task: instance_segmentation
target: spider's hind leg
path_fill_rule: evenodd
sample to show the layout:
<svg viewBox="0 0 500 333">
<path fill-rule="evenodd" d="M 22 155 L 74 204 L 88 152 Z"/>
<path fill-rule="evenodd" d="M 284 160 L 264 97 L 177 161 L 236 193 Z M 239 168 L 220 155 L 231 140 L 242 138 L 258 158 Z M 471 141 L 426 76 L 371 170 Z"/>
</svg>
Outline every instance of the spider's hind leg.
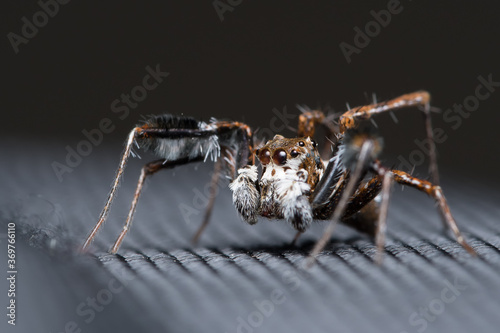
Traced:
<svg viewBox="0 0 500 333">
<path fill-rule="evenodd" d="M 202 223 L 199 227 L 192 239 L 192 244 L 196 245 L 203 232 L 209 223 L 215 201 L 217 194 L 217 187 L 221 174 L 222 160 L 218 159 L 215 163 L 215 165 L 210 184 L 209 193 L 209 201 L 206 208 Z"/>
<path fill-rule="evenodd" d="M 136 127 L 130 132 L 126 142 L 125 148 L 121 158 L 119 166 L 115 176 L 115 178 L 103 209 L 99 217 L 98 221 L 86 239 L 82 246 L 81 251 L 86 251 L 97 234 L 97 233 L 104 223 L 106 219 L 109 212 L 110 207 L 113 201 L 127 162 L 137 135 L 141 131 L 141 127 Z"/>
<path fill-rule="evenodd" d="M 173 161 L 158 160 L 146 164 L 142 167 L 141 172 L 134 195 L 125 224 L 124 225 L 121 232 L 109 252 L 115 254 L 118 250 L 123 240 L 130 228 L 134 213 L 135 213 L 138 201 L 142 191 L 146 178 L 163 169 L 167 169 L 193 162 L 202 160 L 200 157 L 196 160 L 185 158 L 179 160 Z"/>
<path fill-rule="evenodd" d="M 81 249 L 86 250 L 107 218 L 111 204 L 115 197 L 116 192 L 134 143 L 137 143 L 140 147 L 153 152 L 162 159 L 158 161 L 150 163 L 143 167 L 129 215 L 121 233 L 110 252 L 116 252 L 130 226 L 133 214 L 146 177 L 162 169 L 197 161 L 204 161 L 209 158 L 216 161 L 220 155 L 221 150 L 227 149 L 233 151 L 231 168 L 236 169 L 251 162 L 253 147 L 252 130 L 244 123 L 211 120 L 210 124 L 188 117 L 165 114 L 148 117 L 144 124 L 133 129 L 129 134 L 112 187 L 98 221 L 90 233 Z M 210 211 L 208 211 L 203 226 L 206 225 Z M 210 206 L 216 196 L 212 196 Z"/>
<path fill-rule="evenodd" d="M 451 213 L 449 206 L 439 185 L 435 185 L 427 181 L 416 178 L 403 171 L 395 170 L 391 170 L 391 172 L 394 176 L 394 180 L 401 185 L 406 185 L 415 188 L 420 191 L 424 192 L 434 199 L 438 205 L 440 213 L 445 224 L 450 228 L 459 244 L 471 254 L 476 255 L 476 251 L 468 244 L 460 231 L 456 222 Z"/>
</svg>

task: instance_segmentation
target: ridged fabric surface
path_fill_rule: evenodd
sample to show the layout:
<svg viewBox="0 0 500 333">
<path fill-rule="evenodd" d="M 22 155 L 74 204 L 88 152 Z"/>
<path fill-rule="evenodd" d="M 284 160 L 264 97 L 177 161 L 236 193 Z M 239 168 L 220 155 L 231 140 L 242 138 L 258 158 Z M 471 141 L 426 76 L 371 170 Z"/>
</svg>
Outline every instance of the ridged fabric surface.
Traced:
<svg viewBox="0 0 500 333">
<path fill-rule="evenodd" d="M 433 201 L 413 189 L 394 186 L 388 221 L 388 236 L 383 265 L 373 263 L 374 247 L 372 240 L 339 225 L 332 240 L 318 258 L 317 264 L 309 270 L 302 269 L 304 260 L 326 224 L 317 223 L 301 238 L 295 248 L 289 245 L 295 232 L 282 221 L 261 220 L 255 227 L 244 224 L 236 214 L 226 182 L 222 182 L 210 225 L 196 246 L 191 245 L 190 240 L 202 219 L 206 198 L 205 189 L 210 180 L 211 164 L 186 166 L 154 175 L 147 183 L 130 232 L 117 255 L 107 254 L 126 216 L 141 164 L 151 158 L 147 155 L 131 161 L 108 220 L 87 254 L 78 254 L 77 250 L 96 221 L 108 191 L 118 162 L 119 152 L 116 147 L 99 147 L 59 183 L 50 164 L 65 157 L 59 145 L 35 144 L 29 159 L 12 147 L 3 146 L 3 154 L 12 157 L 1 161 L 2 205 L 1 233 L 5 235 L 7 222 L 16 222 L 18 253 L 18 325 L 12 327 L 1 320 L 2 332 L 64 332 L 74 328 L 86 332 L 370 332 L 498 332 L 500 307 L 500 253 L 499 196 L 494 184 L 479 184 L 442 170 L 443 188 L 459 225 L 479 256 L 473 258 L 444 231 Z M 4 300 L 7 286 L 3 278 L 0 291 Z M 88 303 L 94 297 L 99 305 L 92 311 Z"/>
</svg>

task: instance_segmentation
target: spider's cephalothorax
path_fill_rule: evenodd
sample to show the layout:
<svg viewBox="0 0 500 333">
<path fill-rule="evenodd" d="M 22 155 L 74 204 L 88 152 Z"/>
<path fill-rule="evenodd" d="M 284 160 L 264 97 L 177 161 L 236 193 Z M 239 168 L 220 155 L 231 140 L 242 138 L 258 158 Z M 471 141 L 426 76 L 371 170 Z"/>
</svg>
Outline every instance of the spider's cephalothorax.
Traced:
<svg viewBox="0 0 500 333">
<path fill-rule="evenodd" d="M 303 109 L 299 119 L 297 138 L 288 139 L 278 134 L 259 149 L 254 149 L 253 135 L 249 125 L 238 122 L 212 120 L 209 124 L 189 117 L 168 115 L 152 116 L 131 131 L 112 187 L 98 221 L 83 245 L 83 249 L 87 248 L 106 219 L 134 142 L 155 153 L 160 159 L 146 164 L 142 169 L 129 213 L 123 229 L 110 251 L 116 253 L 130 227 L 134 212 L 146 178 L 159 170 L 199 161 L 206 161 L 208 157 L 215 161 L 215 170 L 211 182 L 211 195 L 202 224 L 193 240 L 197 240 L 208 223 L 215 198 L 216 188 L 220 175 L 224 170 L 232 181 L 229 186 L 233 193 L 233 202 L 242 219 L 250 224 L 256 224 L 258 216 L 286 219 L 298 232 L 295 240 L 314 219 L 331 220 L 330 224 L 312 252 L 311 258 L 317 255 L 329 239 L 335 222 L 339 221 L 374 236 L 380 253 L 383 247 L 390 185 L 394 182 L 421 190 L 435 199 L 446 224 L 453 232 L 458 242 L 471 253 L 475 253 L 461 235 L 438 182 L 435 146 L 431 143 L 429 152 L 434 183 L 418 179 L 405 172 L 384 167 L 377 158 L 382 142 L 367 133 L 353 131 L 361 121 L 379 113 L 416 106 L 423 108 L 428 141 L 434 143 L 430 116 L 429 95 L 426 91 L 418 91 L 384 102 L 353 108 L 341 115 L 337 121 L 319 111 Z M 316 125 L 324 125 L 328 138 L 334 141 L 330 158 L 323 163 L 313 139 Z M 380 193 L 382 197 L 379 214 L 379 202 L 373 199 Z M 259 177 L 256 160 L 260 162 L 262 169 Z M 362 182 L 369 175 L 369 180 Z"/>
<path fill-rule="evenodd" d="M 303 231 L 312 220 L 313 214 L 308 198 L 323 174 L 325 168 L 314 141 L 309 138 L 286 138 L 277 134 L 273 139 L 268 141 L 263 147 L 257 149 L 255 153 L 262 166 L 262 174 L 258 180 L 258 171 L 255 165 L 240 169 L 239 175 L 230 185 L 233 195 L 233 202 L 245 222 L 253 224 L 257 222 L 257 215 L 272 218 L 283 218 L 291 223 L 298 230 Z"/>
<path fill-rule="evenodd" d="M 260 184 L 263 186 L 277 181 L 281 179 L 286 178 L 285 173 L 289 170 L 297 172 L 304 171 L 308 176 L 305 183 L 310 184 L 312 191 L 323 173 L 325 168 L 318 151 L 316 142 L 308 138 L 285 138 L 280 135 L 276 135 L 273 139 L 268 141 L 264 146 L 254 152 L 263 166 Z"/>
</svg>

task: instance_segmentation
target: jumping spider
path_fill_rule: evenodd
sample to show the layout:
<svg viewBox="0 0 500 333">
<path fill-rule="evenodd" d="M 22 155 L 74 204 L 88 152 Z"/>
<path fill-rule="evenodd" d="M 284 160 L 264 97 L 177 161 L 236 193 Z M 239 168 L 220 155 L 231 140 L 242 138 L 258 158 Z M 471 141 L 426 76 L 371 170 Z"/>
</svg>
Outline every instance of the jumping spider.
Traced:
<svg viewBox="0 0 500 333">
<path fill-rule="evenodd" d="M 430 96 L 425 90 L 400 96 L 385 102 L 352 108 L 339 117 L 337 126 L 320 111 L 304 110 L 299 119 L 297 138 L 286 138 L 278 134 L 261 147 L 255 148 L 252 130 L 244 123 L 213 120 L 207 123 L 188 117 L 168 115 L 151 116 L 142 124 L 131 131 L 113 184 L 106 203 L 97 223 L 83 245 L 83 249 L 87 248 L 106 219 L 133 144 L 153 152 L 162 159 L 147 164 L 143 167 L 127 219 L 122 231 L 109 252 L 116 253 L 130 226 L 145 179 L 159 170 L 198 161 L 205 161 L 209 158 L 215 162 L 215 170 L 211 183 L 213 194 L 221 172 L 225 171 L 232 181 L 229 186 L 232 192 L 233 203 L 243 220 L 251 225 L 257 223 L 259 216 L 282 219 L 290 223 L 297 232 L 294 242 L 301 233 L 305 231 L 314 219 L 331 220 L 322 237 L 317 243 L 308 259 L 310 264 L 330 239 L 335 223 L 339 221 L 374 237 L 377 247 L 378 261 L 383 250 L 390 189 L 392 181 L 425 192 L 436 200 L 445 225 L 452 230 L 458 242 L 470 253 L 476 253 L 467 243 L 458 228 L 438 182 L 435 146 L 431 145 L 430 154 L 431 172 L 434 184 L 414 177 L 405 172 L 384 167 L 376 157 L 382 146 L 380 140 L 368 132 L 356 130 L 361 120 L 369 119 L 374 114 L 411 107 L 420 107 L 424 112 L 427 137 L 433 143 L 430 113 Z M 311 139 L 314 135 L 316 125 L 324 125 L 332 139 L 330 158 L 326 162 L 321 158 L 316 142 Z M 208 223 L 216 195 L 211 196 L 203 222 L 193 240 L 197 240 Z M 256 158 L 262 166 L 262 173 L 259 179 Z M 362 180 L 368 175 L 372 176 L 366 181 Z M 375 199 L 380 193 L 381 201 Z"/>
</svg>

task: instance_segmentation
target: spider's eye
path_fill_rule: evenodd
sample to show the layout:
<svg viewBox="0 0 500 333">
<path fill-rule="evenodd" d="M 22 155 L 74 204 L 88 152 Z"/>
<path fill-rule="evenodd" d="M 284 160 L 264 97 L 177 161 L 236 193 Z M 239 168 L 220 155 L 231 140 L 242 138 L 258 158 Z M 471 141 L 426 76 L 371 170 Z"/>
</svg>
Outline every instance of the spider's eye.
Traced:
<svg viewBox="0 0 500 333">
<path fill-rule="evenodd" d="M 314 148 L 318 147 L 317 146 L 317 144 L 315 140 L 311 140 L 311 142 Z"/>
<path fill-rule="evenodd" d="M 298 156 L 299 154 L 296 150 L 292 150 L 290 153 L 291 157 L 294 158 Z"/>
<path fill-rule="evenodd" d="M 283 165 L 285 164 L 287 159 L 287 155 L 285 151 L 282 149 L 278 149 L 280 150 L 276 150 L 273 156 L 273 160 L 276 165 Z"/>
<path fill-rule="evenodd" d="M 269 163 L 271 159 L 271 154 L 269 150 L 267 149 L 262 149 L 264 150 L 259 150 L 258 154 L 259 159 L 263 165 L 265 165 Z"/>
<path fill-rule="evenodd" d="M 304 147 L 305 145 L 306 144 L 302 141 L 299 141 L 298 145 L 299 143 L 299 146 Z"/>
</svg>

